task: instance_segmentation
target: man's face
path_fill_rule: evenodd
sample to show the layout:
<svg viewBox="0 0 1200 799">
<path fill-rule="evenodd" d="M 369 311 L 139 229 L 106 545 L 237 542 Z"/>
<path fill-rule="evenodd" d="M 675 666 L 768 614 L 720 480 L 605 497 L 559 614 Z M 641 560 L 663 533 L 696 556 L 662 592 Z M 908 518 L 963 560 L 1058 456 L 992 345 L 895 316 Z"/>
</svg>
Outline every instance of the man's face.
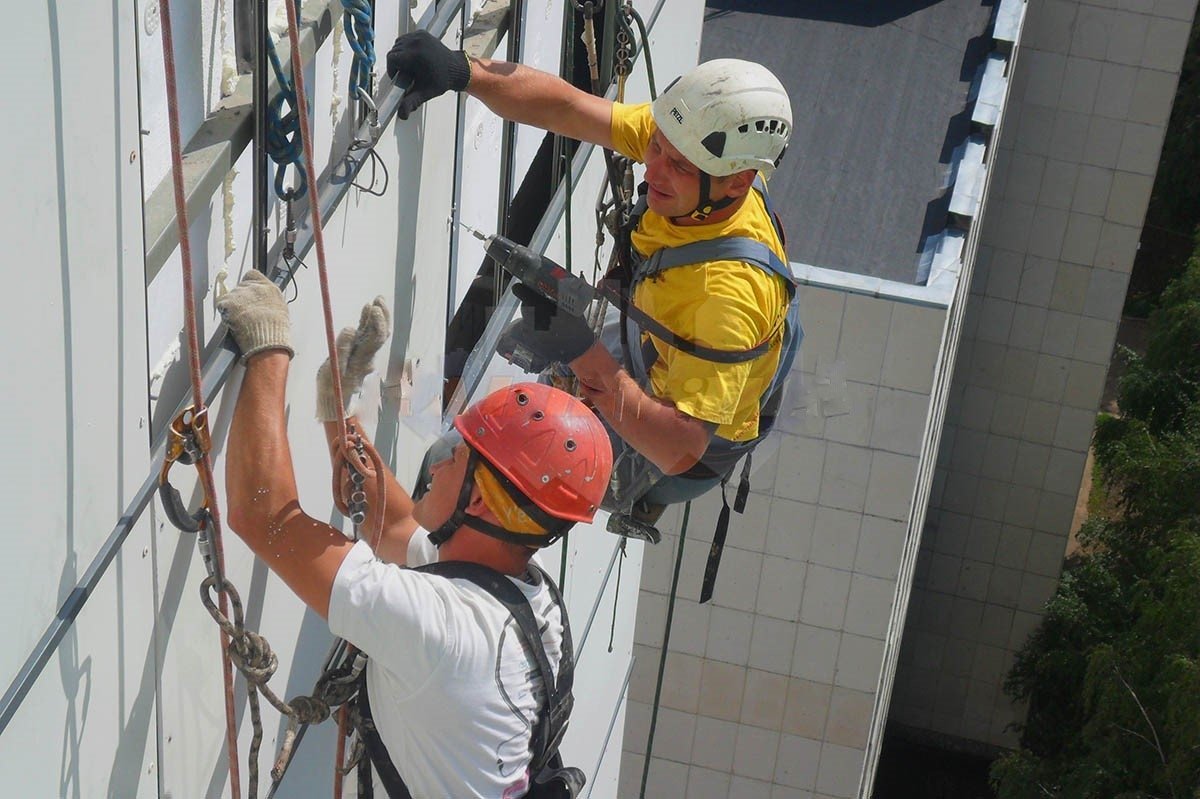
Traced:
<svg viewBox="0 0 1200 799">
<path fill-rule="evenodd" d="M 459 439 L 447 456 L 441 457 L 429 466 L 430 478 L 430 485 L 424 496 L 414 504 L 412 513 L 414 520 L 426 530 L 435 530 L 447 521 L 456 508 L 466 470 L 470 452 L 468 447 Z"/>
<path fill-rule="evenodd" d="M 647 198 L 649 208 L 662 216 L 669 218 L 683 216 L 692 212 L 699 203 L 700 170 L 688 161 L 667 139 L 660 131 L 655 131 L 645 155 L 645 178 L 649 188 Z"/>
</svg>

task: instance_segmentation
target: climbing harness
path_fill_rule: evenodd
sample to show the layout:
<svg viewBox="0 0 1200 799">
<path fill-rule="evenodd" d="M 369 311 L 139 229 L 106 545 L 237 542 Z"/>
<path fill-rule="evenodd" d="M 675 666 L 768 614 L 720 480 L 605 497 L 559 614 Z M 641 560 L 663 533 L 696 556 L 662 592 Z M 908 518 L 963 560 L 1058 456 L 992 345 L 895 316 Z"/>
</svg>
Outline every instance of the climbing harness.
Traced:
<svg viewBox="0 0 1200 799">
<path fill-rule="evenodd" d="M 528 565 L 547 586 L 554 604 L 559 607 L 562 626 L 559 669 L 556 678 L 546 653 L 537 619 L 528 600 L 519 588 L 503 574 L 481 564 L 458 561 L 429 563 L 414 569 L 449 579 L 465 579 L 482 588 L 509 611 L 528 650 L 545 687 L 545 704 L 531 733 L 530 748 L 534 754 L 529 767 L 532 782 L 524 799 L 569 799 L 578 795 L 587 779 L 579 768 L 564 767 L 558 750 L 567 728 L 574 701 L 572 691 L 575 662 L 570 623 L 560 590 L 548 574 L 533 562 Z M 370 799 L 372 783 L 369 765 L 373 766 L 390 799 L 412 799 L 412 795 L 387 751 L 375 725 L 364 673 L 359 681 L 354 714 L 360 742 L 368 756 L 360 761 L 359 782 L 360 797 Z"/>
<path fill-rule="evenodd" d="M 754 439 L 736 442 L 714 436 L 698 463 L 676 479 L 695 479 L 697 491 L 707 491 L 719 477 L 722 503 L 700 593 L 701 603 L 710 600 L 729 525 L 730 507 L 726 497 L 726 485 L 739 460 L 743 463 L 732 510 L 743 514 L 750 492 L 751 451 L 770 433 L 780 409 L 786 380 L 803 336 L 796 287 L 789 265 L 761 241 L 738 237 L 722 237 L 659 250 L 637 264 L 626 296 L 632 297 L 638 285 L 676 267 L 713 261 L 738 261 L 783 279 L 789 301 L 779 327 L 771 331 L 758 346 L 739 351 L 717 351 L 719 357 L 671 332 L 665 337 L 653 327 L 645 325 L 632 303 L 616 331 L 605 328 L 606 347 L 615 350 L 610 337 L 619 334 L 629 374 L 643 386 L 649 385 L 650 369 L 659 357 L 655 339 L 705 360 L 728 363 L 744 362 L 763 355 L 777 334 L 782 334 L 779 363 L 771 380 L 759 399 L 759 432 Z M 631 512 L 662 477 L 662 473 L 631 447 L 624 445 L 614 456 L 614 484 L 607 501 L 617 510 Z M 753 189 L 758 193 L 782 243 L 784 231 L 763 182 L 757 178 Z M 631 224 L 636 225 L 647 208 L 644 195 L 632 215 Z"/>
</svg>

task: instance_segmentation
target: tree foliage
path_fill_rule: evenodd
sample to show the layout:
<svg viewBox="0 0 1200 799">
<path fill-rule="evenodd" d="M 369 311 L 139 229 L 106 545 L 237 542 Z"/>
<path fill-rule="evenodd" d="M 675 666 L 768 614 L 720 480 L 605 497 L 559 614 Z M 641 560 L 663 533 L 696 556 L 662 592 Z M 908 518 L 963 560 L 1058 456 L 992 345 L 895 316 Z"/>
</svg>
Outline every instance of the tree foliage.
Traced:
<svg viewBox="0 0 1200 799">
<path fill-rule="evenodd" d="M 1200 799 L 1200 249 L 1179 279 L 1169 286 L 1151 320 L 1151 338 L 1145 357 L 1133 356 L 1117 398 L 1123 415 L 1101 419 L 1095 437 L 1096 457 L 1105 488 L 1116 500 L 1114 512 L 1088 520 L 1080 534 L 1085 555 L 1066 574 L 1047 608 L 1043 622 L 1018 655 L 1005 687 L 1010 696 L 1029 707 L 1021 733 L 1021 749 L 994 763 L 992 777 L 999 799 Z"/>
<path fill-rule="evenodd" d="M 1163 288 L 1180 273 L 1190 251 L 1200 240 L 1200 182 L 1196 178 L 1196 165 L 1200 163 L 1200 18 L 1192 27 L 1189 45 L 1185 54 L 1145 222 L 1145 234 L 1135 260 L 1126 301 L 1126 314 L 1142 317 L 1158 304 Z"/>
</svg>

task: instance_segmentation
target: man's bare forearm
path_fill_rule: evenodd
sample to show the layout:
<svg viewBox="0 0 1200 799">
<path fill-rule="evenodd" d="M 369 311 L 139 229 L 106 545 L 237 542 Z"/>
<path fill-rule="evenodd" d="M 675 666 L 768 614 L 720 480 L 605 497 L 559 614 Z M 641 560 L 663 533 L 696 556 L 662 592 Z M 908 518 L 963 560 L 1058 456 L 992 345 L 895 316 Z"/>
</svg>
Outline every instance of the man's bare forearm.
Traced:
<svg viewBox="0 0 1200 799">
<path fill-rule="evenodd" d="M 226 451 L 226 484 L 229 526 L 264 563 L 282 578 L 303 601 L 326 618 L 333 580 L 351 544 L 340 532 L 304 513 L 299 504 L 287 431 L 284 401 L 289 361 L 288 353 L 276 350 L 251 356 L 237 398 Z"/>
<path fill-rule="evenodd" d="M 604 147 L 611 147 L 611 101 L 582 91 L 558 77 L 517 63 L 487 59 L 471 59 L 471 79 L 467 91 L 504 119 L 533 126 L 578 140 L 591 142 Z"/>
<path fill-rule="evenodd" d="M 683 473 L 696 464 L 707 448 L 711 437 L 712 426 L 680 411 L 670 403 L 647 394 L 627 372 L 601 346 L 597 345 L 570 365 L 580 382 L 581 392 L 595 407 L 618 435 L 645 456 L 667 475 Z"/>
<path fill-rule="evenodd" d="M 384 517 L 382 537 L 375 551 L 377 556 L 383 560 L 401 565 L 406 564 L 408 543 L 417 526 L 412 514 L 414 504 L 410 494 L 401 486 L 392 472 L 383 463 L 385 490 L 384 502 L 380 502 L 377 495 L 377 485 L 374 479 L 368 479 L 364 485 L 367 501 L 366 519 L 359 529 L 369 531 L 375 530 L 378 523 L 378 514 L 382 512 Z M 338 426 L 336 422 L 325 422 L 323 426 L 330 449 L 331 465 L 336 470 L 341 466 L 342 454 L 338 439 Z M 363 436 L 365 446 L 374 447 L 363 431 L 363 426 L 357 418 L 352 417 L 347 421 Z"/>
</svg>

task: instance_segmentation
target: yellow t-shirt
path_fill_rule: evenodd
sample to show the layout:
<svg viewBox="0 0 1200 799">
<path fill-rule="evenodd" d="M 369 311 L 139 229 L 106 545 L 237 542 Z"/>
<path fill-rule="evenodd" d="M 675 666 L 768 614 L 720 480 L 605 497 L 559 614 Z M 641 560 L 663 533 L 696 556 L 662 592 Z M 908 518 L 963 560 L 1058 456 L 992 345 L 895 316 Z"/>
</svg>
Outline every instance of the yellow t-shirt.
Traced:
<svg viewBox="0 0 1200 799">
<path fill-rule="evenodd" d="M 779 362 L 789 296 L 783 278 L 741 261 L 715 261 L 672 268 L 641 282 L 635 291 L 633 304 L 682 337 L 716 349 L 735 351 L 750 349 L 769 339 L 769 351 L 752 361 L 730 364 L 716 363 L 680 351 L 643 331 L 643 339 L 651 337 L 659 356 L 649 373 L 653 394 L 674 403 L 677 408 L 688 415 L 718 425 L 716 434 L 728 440 L 743 441 L 758 436 L 760 398 L 774 375 Z M 766 243 L 786 264 L 787 256 L 759 194 L 753 190 L 735 214 L 723 222 L 694 226 L 678 226 L 648 208 L 632 238 L 633 247 L 645 258 L 662 248 L 728 236 L 742 236 Z M 648 104 L 632 105 L 613 105 L 611 131 L 615 150 L 641 163 L 656 127 Z"/>
</svg>

